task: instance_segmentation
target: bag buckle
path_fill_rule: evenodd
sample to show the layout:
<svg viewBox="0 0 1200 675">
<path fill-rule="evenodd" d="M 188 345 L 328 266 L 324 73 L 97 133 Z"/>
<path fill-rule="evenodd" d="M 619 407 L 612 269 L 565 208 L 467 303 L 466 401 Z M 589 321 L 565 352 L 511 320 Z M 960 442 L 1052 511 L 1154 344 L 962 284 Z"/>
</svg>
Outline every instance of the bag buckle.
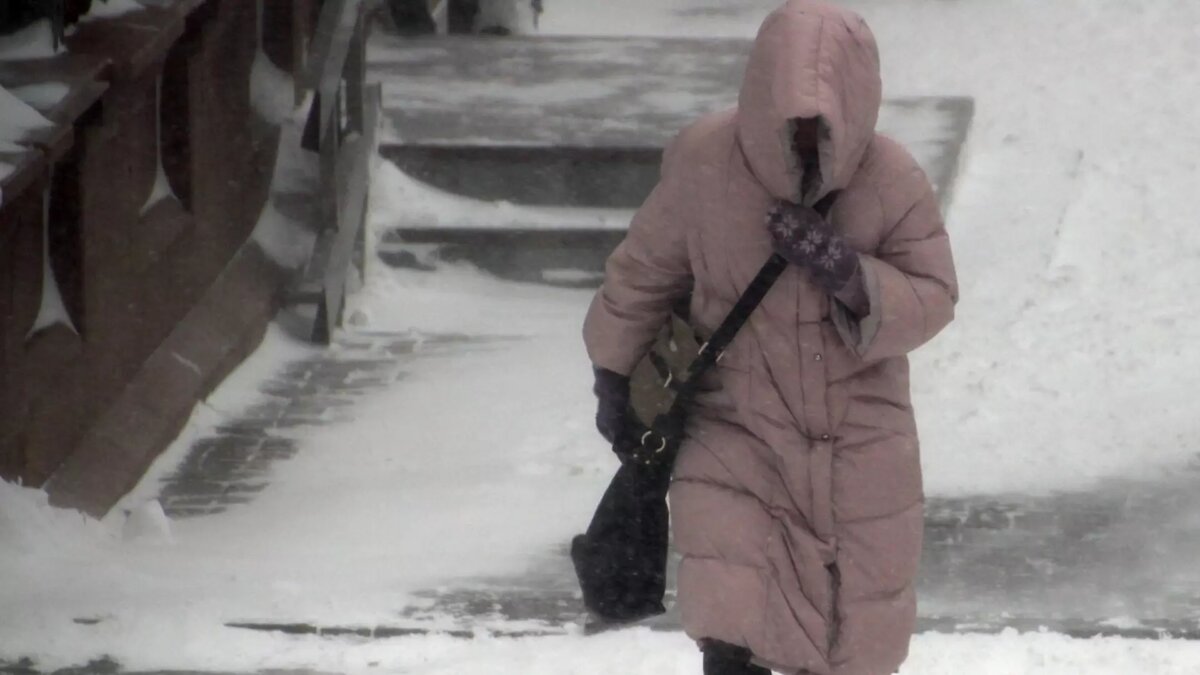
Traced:
<svg viewBox="0 0 1200 675">
<path fill-rule="evenodd" d="M 660 435 L 659 437 L 661 441 L 659 447 L 656 449 L 652 449 L 647 443 L 648 439 L 657 434 L 654 430 L 648 430 L 641 436 L 641 444 L 644 449 L 651 450 L 655 454 L 660 454 L 666 449 L 668 442 L 666 437 Z"/>
<path fill-rule="evenodd" d="M 710 341 L 705 341 L 698 351 L 698 355 L 704 355 L 710 345 Z M 723 358 L 725 354 L 724 349 L 723 351 L 718 352 L 714 360 L 715 363 L 719 363 Z"/>
</svg>

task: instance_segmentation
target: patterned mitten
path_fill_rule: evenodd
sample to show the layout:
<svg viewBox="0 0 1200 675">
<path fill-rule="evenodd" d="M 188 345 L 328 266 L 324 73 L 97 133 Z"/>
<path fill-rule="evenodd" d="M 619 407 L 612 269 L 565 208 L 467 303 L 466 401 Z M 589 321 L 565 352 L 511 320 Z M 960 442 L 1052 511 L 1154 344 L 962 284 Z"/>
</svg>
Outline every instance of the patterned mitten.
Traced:
<svg viewBox="0 0 1200 675">
<path fill-rule="evenodd" d="M 833 227 L 828 221 L 812 208 L 781 201 L 767 215 L 767 227 L 774 241 L 775 251 L 793 264 L 805 270 L 816 284 L 831 294 L 837 294 L 847 286 L 856 275 L 860 264 L 857 253 Z"/>
</svg>

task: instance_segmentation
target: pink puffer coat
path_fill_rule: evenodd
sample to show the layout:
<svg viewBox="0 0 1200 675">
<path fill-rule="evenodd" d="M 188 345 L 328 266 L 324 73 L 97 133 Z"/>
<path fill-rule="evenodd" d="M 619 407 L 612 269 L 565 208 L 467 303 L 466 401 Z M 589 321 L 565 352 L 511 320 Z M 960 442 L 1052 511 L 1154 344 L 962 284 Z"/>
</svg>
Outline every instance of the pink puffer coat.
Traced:
<svg viewBox="0 0 1200 675">
<path fill-rule="evenodd" d="M 704 118 L 682 132 L 666 151 L 661 178 L 607 264 L 606 276 L 585 320 L 585 341 L 593 364 L 627 375 L 643 357 L 677 299 L 691 293 L 691 321 L 704 334 L 711 334 L 773 250 L 763 218 L 776 198 L 812 203 L 831 190 L 841 190 L 830 218 L 859 252 L 871 311 L 859 319 L 810 283 L 802 270 L 788 269 L 732 344 L 689 419 L 688 434 L 676 465 L 670 497 L 676 547 L 682 552 L 678 599 L 685 628 L 692 638 L 713 638 L 750 648 L 757 662 L 781 673 L 880 675 L 894 672 L 905 659 L 916 616 L 914 582 L 922 543 L 923 497 L 917 434 L 910 399 L 907 354 L 929 340 L 951 321 L 958 293 L 950 246 L 930 182 L 906 150 L 874 131 L 882 95 L 876 41 L 860 16 L 816 0 L 792 0 L 769 16 L 756 39 L 736 109 Z M 791 150 L 789 120 L 820 118 L 820 190 L 800 196 L 800 168 Z"/>
</svg>

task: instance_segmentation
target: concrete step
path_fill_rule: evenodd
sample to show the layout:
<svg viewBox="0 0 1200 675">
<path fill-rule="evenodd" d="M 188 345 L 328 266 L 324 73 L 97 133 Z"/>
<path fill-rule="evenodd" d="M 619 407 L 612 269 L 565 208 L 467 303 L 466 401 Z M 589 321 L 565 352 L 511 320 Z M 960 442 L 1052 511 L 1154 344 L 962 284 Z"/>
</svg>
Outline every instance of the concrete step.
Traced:
<svg viewBox="0 0 1200 675">
<path fill-rule="evenodd" d="M 657 182 L 662 151 L 672 134 L 662 138 L 644 138 L 639 145 L 607 145 L 604 138 L 562 140 L 559 144 L 530 145 L 508 144 L 504 140 L 448 142 L 405 136 L 405 140 L 386 140 L 381 144 L 380 154 L 412 178 L 432 188 L 470 199 L 528 205 L 608 208 L 637 208 Z M 953 97 L 926 97 L 885 100 L 878 130 L 904 143 L 927 171 L 945 207 L 949 204 L 973 112 L 973 100 Z M 679 117 L 676 132 L 695 119 Z M 450 117 L 452 105 L 445 103 L 441 114 Z M 485 123 L 490 111 L 485 109 L 479 113 Z M 402 114 L 388 109 L 385 114 Z"/>
<path fill-rule="evenodd" d="M 624 232 L 611 230 L 475 229 L 466 228 L 412 229 L 399 228 L 386 233 L 376 250 L 378 257 L 387 264 L 397 268 L 430 271 L 437 269 L 441 263 L 469 263 L 502 279 L 572 288 L 597 288 L 602 280 L 605 259 L 624 236 Z"/>
<path fill-rule="evenodd" d="M 606 257 L 622 237 L 630 213 L 596 216 L 587 209 L 631 210 L 640 205 L 657 181 L 662 148 L 682 128 L 701 115 L 734 106 L 750 42 L 736 39 L 550 38 L 483 39 L 466 37 L 400 38 L 377 34 L 369 47 L 369 77 L 382 82 L 386 128 L 381 137 L 380 153 L 413 180 L 409 187 L 422 195 L 435 194 L 458 216 L 436 217 L 419 209 L 400 215 L 378 253 L 389 264 L 425 269 L 441 261 L 468 261 L 503 278 L 573 286 L 594 284 Z M 887 99 L 882 107 L 879 129 L 905 143 L 928 172 L 944 204 L 949 203 L 973 112 L 973 100 L 952 96 Z M 489 215 L 488 207 L 499 203 L 509 207 Z"/>
</svg>

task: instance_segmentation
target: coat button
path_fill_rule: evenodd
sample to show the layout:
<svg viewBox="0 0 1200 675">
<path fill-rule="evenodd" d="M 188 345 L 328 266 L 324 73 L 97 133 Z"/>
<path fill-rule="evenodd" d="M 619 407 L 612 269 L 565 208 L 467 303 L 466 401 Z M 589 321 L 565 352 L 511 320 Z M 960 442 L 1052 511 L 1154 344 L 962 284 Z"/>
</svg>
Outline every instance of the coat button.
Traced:
<svg viewBox="0 0 1200 675">
<path fill-rule="evenodd" d="M 814 355 L 814 360 L 819 362 L 823 360 L 823 356 L 820 352 Z"/>
<path fill-rule="evenodd" d="M 828 434 L 822 434 L 820 438 L 820 440 L 825 441 L 829 441 L 832 437 Z"/>
</svg>

